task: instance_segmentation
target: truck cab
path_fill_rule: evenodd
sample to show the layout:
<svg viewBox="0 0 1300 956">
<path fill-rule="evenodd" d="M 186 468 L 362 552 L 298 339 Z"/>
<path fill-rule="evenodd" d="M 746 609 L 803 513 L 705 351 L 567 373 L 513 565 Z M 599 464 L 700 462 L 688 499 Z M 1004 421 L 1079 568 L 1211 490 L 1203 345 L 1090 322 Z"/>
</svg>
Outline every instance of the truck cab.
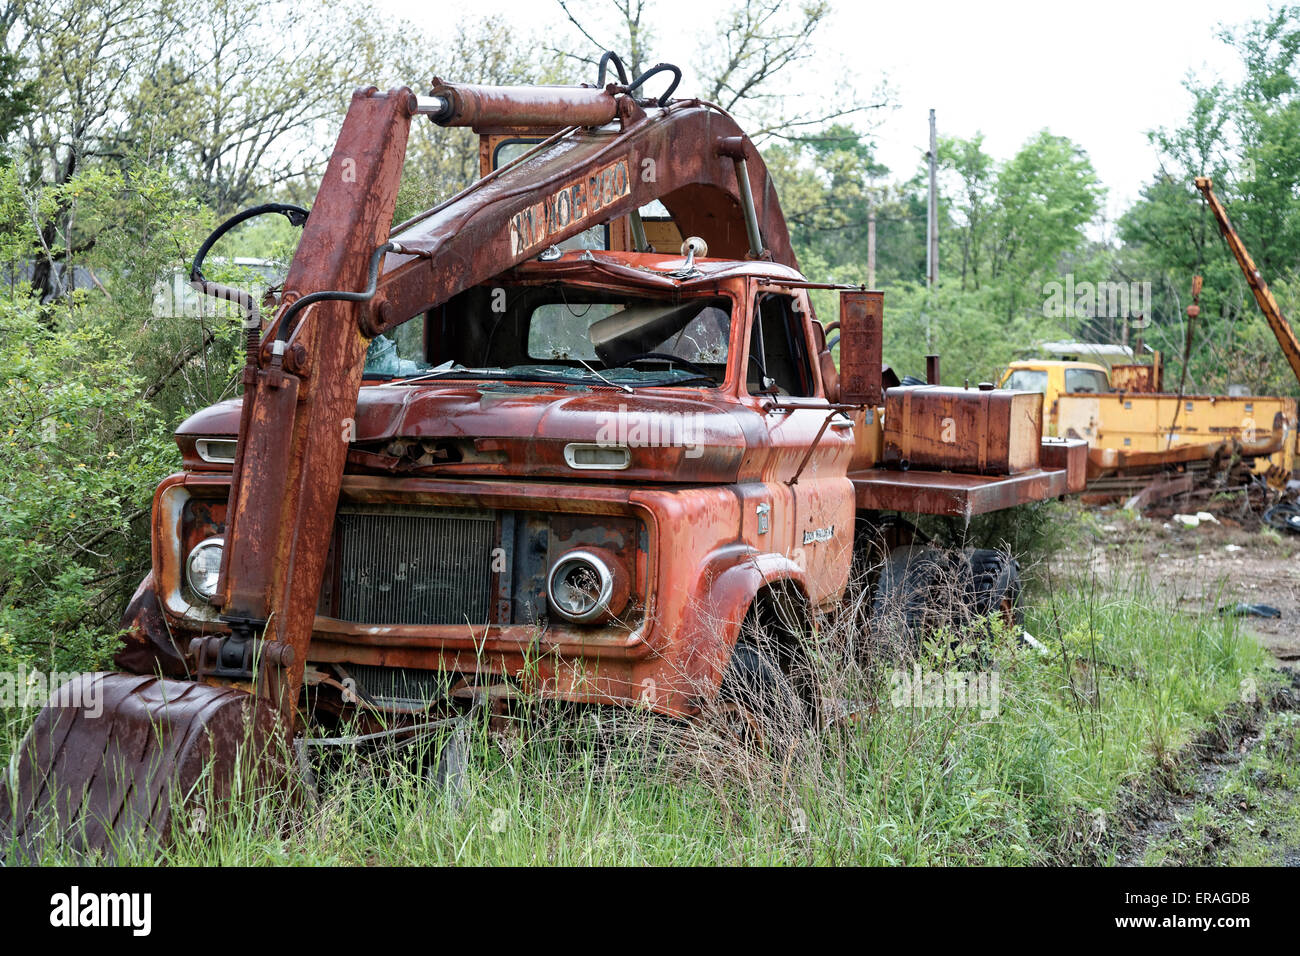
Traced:
<svg viewBox="0 0 1300 956">
<path fill-rule="evenodd" d="M 1062 394 L 1073 393 L 1102 394 L 1112 392 L 1108 370 L 1100 365 L 1079 361 L 1045 359 L 1016 361 L 1009 364 L 999 383 L 1000 388 L 1039 392 L 1044 395 L 1044 434 L 1052 437 L 1058 434 L 1059 399 Z"/>
<path fill-rule="evenodd" d="M 371 344 L 350 433 L 347 463 L 311 645 L 307 681 L 339 670 L 384 706 L 413 707 L 438 674 L 465 688 L 516 682 L 522 673 L 563 699 L 593 702 L 636 701 L 673 713 L 690 713 L 704 689 L 718 686 L 728 647 L 757 595 L 778 588 L 814 611 L 833 607 L 847 587 L 854 530 L 853 459 L 869 465 L 879 425 L 836 408 L 835 383 L 823 380 L 824 332 L 812 313 L 802 275 L 785 265 L 696 258 L 616 252 L 572 251 L 527 263 L 399 326 Z M 240 410 L 238 398 L 197 413 L 176 430 L 185 468 L 158 489 L 153 573 L 134 603 L 134 651 L 155 653 L 139 611 L 156 596 L 175 643 L 222 628 L 213 606 Z M 179 674 L 187 662 L 173 654 L 169 663 Z"/>
<path fill-rule="evenodd" d="M 1089 480 L 1111 477 L 1122 472 L 1160 471 L 1185 467 L 1186 462 L 1230 453 L 1252 459 L 1251 470 L 1259 475 L 1291 476 L 1295 461 L 1296 400 L 1272 396 L 1177 394 L 1164 391 L 1161 355 L 1155 352 L 1150 363 L 1117 362 L 1108 367 L 1075 359 L 1029 359 L 1010 363 L 999 384 L 1002 388 L 1039 391 L 1044 395 L 1044 435 L 1080 438 L 1089 442 Z M 1104 356 L 1121 347 L 1085 344 Z M 1096 499 L 1104 494 L 1094 487 L 1089 490 Z"/>
</svg>

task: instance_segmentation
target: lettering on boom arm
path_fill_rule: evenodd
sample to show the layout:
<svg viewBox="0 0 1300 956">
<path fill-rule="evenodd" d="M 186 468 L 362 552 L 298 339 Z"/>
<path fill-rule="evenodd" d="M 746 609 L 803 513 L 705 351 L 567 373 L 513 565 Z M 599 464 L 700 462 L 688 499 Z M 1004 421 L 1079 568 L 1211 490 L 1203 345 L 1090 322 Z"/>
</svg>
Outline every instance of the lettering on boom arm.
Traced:
<svg viewBox="0 0 1300 956">
<path fill-rule="evenodd" d="M 509 239 L 512 256 L 522 256 L 539 247 L 550 244 L 551 237 L 568 226 L 588 219 L 613 202 L 629 195 L 631 191 L 629 161 L 626 157 L 565 186 L 539 202 L 529 206 L 514 215 L 509 222 Z"/>
</svg>

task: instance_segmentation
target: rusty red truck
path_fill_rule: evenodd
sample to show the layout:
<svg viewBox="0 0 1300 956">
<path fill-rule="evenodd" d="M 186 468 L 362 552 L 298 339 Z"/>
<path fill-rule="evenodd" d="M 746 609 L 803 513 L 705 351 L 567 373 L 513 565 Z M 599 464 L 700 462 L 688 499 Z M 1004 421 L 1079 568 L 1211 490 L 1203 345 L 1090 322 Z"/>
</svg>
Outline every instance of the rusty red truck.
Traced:
<svg viewBox="0 0 1300 956">
<path fill-rule="evenodd" d="M 117 674 L 94 675 L 114 715 L 110 732 L 67 707 L 42 711 L 20 757 L 10 814 L 21 843 L 77 751 L 130 737 L 115 773 L 142 774 L 149 755 L 167 779 L 147 791 L 93 783 L 114 768 L 86 769 L 87 797 L 66 816 L 102 820 L 85 844 L 131 824 L 167 832 L 172 798 L 205 760 L 223 759 L 239 726 L 292 737 L 317 718 L 362 717 L 397 728 L 436 712 L 531 695 L 586 704 L 634 705 L 689 719 L 757 663 L 745 627 L 775 631 L 781 668 L 810 653 L 814 618 L 841 606 L 855 561 L 873 547 L 911 544 L 895 513 L 969 517 L 1081 489 L 1085 443 L 1041 439 L 1041 397 L 979 388 L 901 387 L 881 359 L 883 295 L 871 290 L 812 282 L 799 271 L 775 190 L 757 151 L 728 114 L 700 100 L 644 97 L 644 83 L 672 67 L 594 87 L 496 88 L 436 83 L 429 95 L 368 89 L 356 93 L 311 211 L 265 207 L 304 226 L 275 314 L 264 332 L 251 304 L 242 397 L 198 412 L 176 430 L 182 468 L 160 484 L 153 505 L 153 567 L 128 608 Z M 392 223 L 409 124 L 422 118 L 479 132 L 482 178 L 461 193 L 396 227 Z M 827 325 L 815 317 L 811 290 L 837 291 L 840 315 Z M 200 254 L 192 274 L 197 288 L 221 293 L 202 275 Z M 1013 599 L 1004 576 L 990 605 Z"/>
</svg>

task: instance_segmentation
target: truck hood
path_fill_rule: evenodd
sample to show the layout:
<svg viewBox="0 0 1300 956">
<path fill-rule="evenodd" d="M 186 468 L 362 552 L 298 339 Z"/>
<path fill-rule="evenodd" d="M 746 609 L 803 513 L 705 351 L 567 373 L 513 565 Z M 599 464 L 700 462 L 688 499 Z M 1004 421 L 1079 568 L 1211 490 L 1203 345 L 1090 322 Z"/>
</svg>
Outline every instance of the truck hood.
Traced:
<svg viewBox="0 0 1300 956">
<path fill-rule="evenodd" d="M 428 386 L 363 386 L 350 433 L 349 472 L 447 476 L 465 475 L 703 483 L 737 481 L 748 445 L 746 434 L 762 428 L 761 416 L 747 408 L 645 390 L 632 393 L 606 388 L 494 382 Z M 176 431 L 178 440 L 237 435 L 242 400 L 232 399 L 204 409 L 183 422 Z"/>
</svg>

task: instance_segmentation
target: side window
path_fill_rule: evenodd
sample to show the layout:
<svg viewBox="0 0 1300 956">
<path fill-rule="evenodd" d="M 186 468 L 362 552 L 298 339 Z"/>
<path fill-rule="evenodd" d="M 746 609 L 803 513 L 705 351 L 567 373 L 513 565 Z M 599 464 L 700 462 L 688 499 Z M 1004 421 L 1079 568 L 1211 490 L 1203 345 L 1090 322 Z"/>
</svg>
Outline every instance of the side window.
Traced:
<svg viewBox="0 0 1300 956">
<path fill-rule="evenodd" d="M 391 378 L 412 375 L 428 369 L 429 365 L 425 360 L 424 335 L 425 322 L 420 318 L 410 320 L 371 341 L 366 353 L 364 371 L 365 377 Z"/>
<path fill-rule="evenodd" d="M 1048 383 L 1048 373 L 1044 371 L 1027 369 L 1017 369 L 1012 372 L 1003 387 L 1010 390 L 1046 392 Z"/>
<path fill-rule="evenodd" d="M 1105 374 L 1096 370 L 1084 369 L 1065 369 L 1065 391 L 1069 393 L 1105 393 L 1110 391 L 1108 380 Z"/>
<path fill-rule="evenodd" d="M 795 312 L 793 299 L 788 295 L 766 294 L 760 300 L 751 335 L 746 377 L 748 391 L 752 394 L 763 392 L 763 376 L 775 383 L 775 394 L 787 396 L 810 396 L 814 394 L 814 381 L 801 316 Z"/>
</svg>

